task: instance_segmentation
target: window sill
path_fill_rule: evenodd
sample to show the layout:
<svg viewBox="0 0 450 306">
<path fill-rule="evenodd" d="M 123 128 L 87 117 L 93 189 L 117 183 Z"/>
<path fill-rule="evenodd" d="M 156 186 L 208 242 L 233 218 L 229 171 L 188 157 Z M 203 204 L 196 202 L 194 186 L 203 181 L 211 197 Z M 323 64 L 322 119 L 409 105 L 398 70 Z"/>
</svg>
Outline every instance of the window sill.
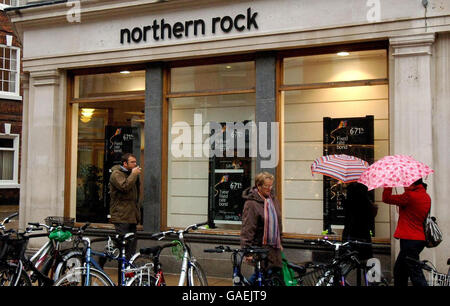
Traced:
<svg viewBox="0 0 450 306">
<path fill-rule="evenodd" d="M 22 96 L 14 94 L 9 94 L 2 92 L 0 92 L 0 99 L 4 99 L 15 100 L 22 101 Z"/>
<path fill-rule="evenodd" d="M 20 188 L 20 184 L 14 183 L 6 183 L 0 182 L 0 189 L 16 189 Z"/>
</svg>

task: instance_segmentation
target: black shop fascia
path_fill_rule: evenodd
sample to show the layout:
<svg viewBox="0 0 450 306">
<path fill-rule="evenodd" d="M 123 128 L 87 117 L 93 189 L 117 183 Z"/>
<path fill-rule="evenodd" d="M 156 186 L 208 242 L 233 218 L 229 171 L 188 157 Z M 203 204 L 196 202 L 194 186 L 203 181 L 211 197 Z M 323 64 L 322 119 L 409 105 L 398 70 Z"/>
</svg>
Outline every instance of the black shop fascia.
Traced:
<svg viewBox="0 0 450 306">
<path fill-rule="evenodd" d="M 214 35 L 220 31 L 224 33 L 230 33 L 233 31 L 241 32 L 246 31 L 250 31 L 253 29 L 258 29 L 257 18 L 257 12 L 252 12 L 252 8 L 248 8 L 245 14 L 239 14 L 233 17 L 230 16 L 216 17 L 211 18 L 208 22 L 202 19 L 190 20 L 182 22 L 176 22 L 172 24 L 165 22 L 165 19 L 153 20 L 151 25 L 140 27 L 136 27 L 131 30 L 127 28 L 121 29 L 120 34 L 120 44 L 146 42 L 152 39 L 156 41 L 175 38 L 177 39 L 191 37 L 192 35 L 196 37 L 200 35 L 204 36 L 208 30 Z"/>
</svg>

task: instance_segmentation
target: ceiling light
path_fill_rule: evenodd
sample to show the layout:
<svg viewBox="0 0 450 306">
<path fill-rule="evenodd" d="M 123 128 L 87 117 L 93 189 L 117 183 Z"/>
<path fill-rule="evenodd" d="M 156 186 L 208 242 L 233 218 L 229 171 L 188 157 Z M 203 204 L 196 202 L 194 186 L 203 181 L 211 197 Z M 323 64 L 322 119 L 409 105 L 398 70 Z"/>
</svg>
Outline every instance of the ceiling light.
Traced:
<svg viewBox="0 0 450 306">
<path fill-rule="evenodd" d="M 338 52 L 337 55 L 340 56 L 347 56 L 351 53 L 344 51 L 340 51 L 342 52 Z"/>
<path fill-rule="evenodd" d="M 81 115 L 80 120 L 85 123 L 89 122 L 91 119 L 95 110 L 96 109 L 88 108 L 82 108 L 81 111 Z"/>
<path fill-rule="evenodd" d="M 125 74 L 129 74 L 130 72 L 131 71 L 123 70 L 125 71 L 120 71 L 120 73 Z"/>
</svg>

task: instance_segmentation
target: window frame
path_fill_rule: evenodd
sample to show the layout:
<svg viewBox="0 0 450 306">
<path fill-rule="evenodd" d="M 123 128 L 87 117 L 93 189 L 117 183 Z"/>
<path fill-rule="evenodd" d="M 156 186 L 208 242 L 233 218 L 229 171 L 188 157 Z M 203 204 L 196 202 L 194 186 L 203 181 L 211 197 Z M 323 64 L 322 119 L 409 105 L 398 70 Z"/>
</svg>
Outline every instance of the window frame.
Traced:
<svg viewBox="0 0 450 306">
<path fill-rule="evenodd" d="M 4 48 L 7 50 L 16 50 L 16 70 L 10 70 L 2 69 L 2 71 L 7 71 L 11 72 L 14 71 L 16 72 L 15 81 L 15 87 L 14 92 L 0 90 L 0 98 L 7 99 L 22 100 L 22 97 L 20 95 L 20 76 L 21 54 L 21 50 L 19 47 L 4 45 L 6 44 L 0 44 L 0 48 Z M 2 77 L 0 77 L 0 81 L 4 81 Z"/>
<path fill-rule="evenodd" d="M 13 148 L 10 148 L 0 147 L 0 151 L 13 151 L 14 153 L 13 170 L 13 179 L 11 180 L 0 180 L 0 189 L 11 188 L 19 188 L 20 186 L 18 182 L 19 166 L 19 147 L 20 135 L 18 134 L 8 134 L 0 133 L 0 138 L 5 139 L 13 139 Z"/>
</svg>

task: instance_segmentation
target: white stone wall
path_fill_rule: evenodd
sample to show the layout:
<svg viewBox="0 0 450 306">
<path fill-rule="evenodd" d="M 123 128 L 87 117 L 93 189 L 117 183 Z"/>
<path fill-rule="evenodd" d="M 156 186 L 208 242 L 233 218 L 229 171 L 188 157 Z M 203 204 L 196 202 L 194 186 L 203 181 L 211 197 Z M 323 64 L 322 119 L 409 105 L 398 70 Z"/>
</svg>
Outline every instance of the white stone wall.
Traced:
<svg viewBox="0 0 450 306">
<path fill-rule="evenodd" d="M 23 10 L 20 14 L 9 12 L 21 38 L 24 46 L 23 70 L 29 75 L 29 89 L 24 90 L 24 109 L 20 222 L 22 226 L 31 221 L 41 220 L 45 215 L 62 215 L 64 203 L 66 99 L 64 69 L 164 60 L 169 60 L 267 50 L 305 47 L 389 39 L 390 43 L 390 154 L 410 154 L 434 168 L 436 172 L 428 180 L 433 203 L 433 210 L 445 235 L 443 245 L 425 252 L 425 256 L 431 258 L 438 268 L 445 271 L 445 263 L 449 253 L 449 168 L 448 147 L 450 83 L 449 79 L 450 63 L 450 2 L 440 0 L 430 0 L 427 10 L 421 5 L 422 1 L 402 0 L 379 0 L 379 14 L 367 5 L 369 1 L 339 0 L 316 1 L 304 0 L 279 0 L 274 8 L 274 1 L 173 1 L 157 3 L 153 1 L 82 1 L 80 22 L 68 22 L 69 7 L 64 4 Z M 213 17 L 243 13 L 249 7 L 258 12 L 259 29 L 241 33 L 234 32 L 205 35 L 202 39 L 189 38 L 156 43 L 122 46 L 119 40 L 120 28 L 144 26 L 154 19 L 166 18 L 170 22 L 199 18 L 209 20 Z M 391 233 L 396 225 L 396 210 L 391 208 Z M 392 240 L 394 260 L 399 245 Z"/>
</svg>

